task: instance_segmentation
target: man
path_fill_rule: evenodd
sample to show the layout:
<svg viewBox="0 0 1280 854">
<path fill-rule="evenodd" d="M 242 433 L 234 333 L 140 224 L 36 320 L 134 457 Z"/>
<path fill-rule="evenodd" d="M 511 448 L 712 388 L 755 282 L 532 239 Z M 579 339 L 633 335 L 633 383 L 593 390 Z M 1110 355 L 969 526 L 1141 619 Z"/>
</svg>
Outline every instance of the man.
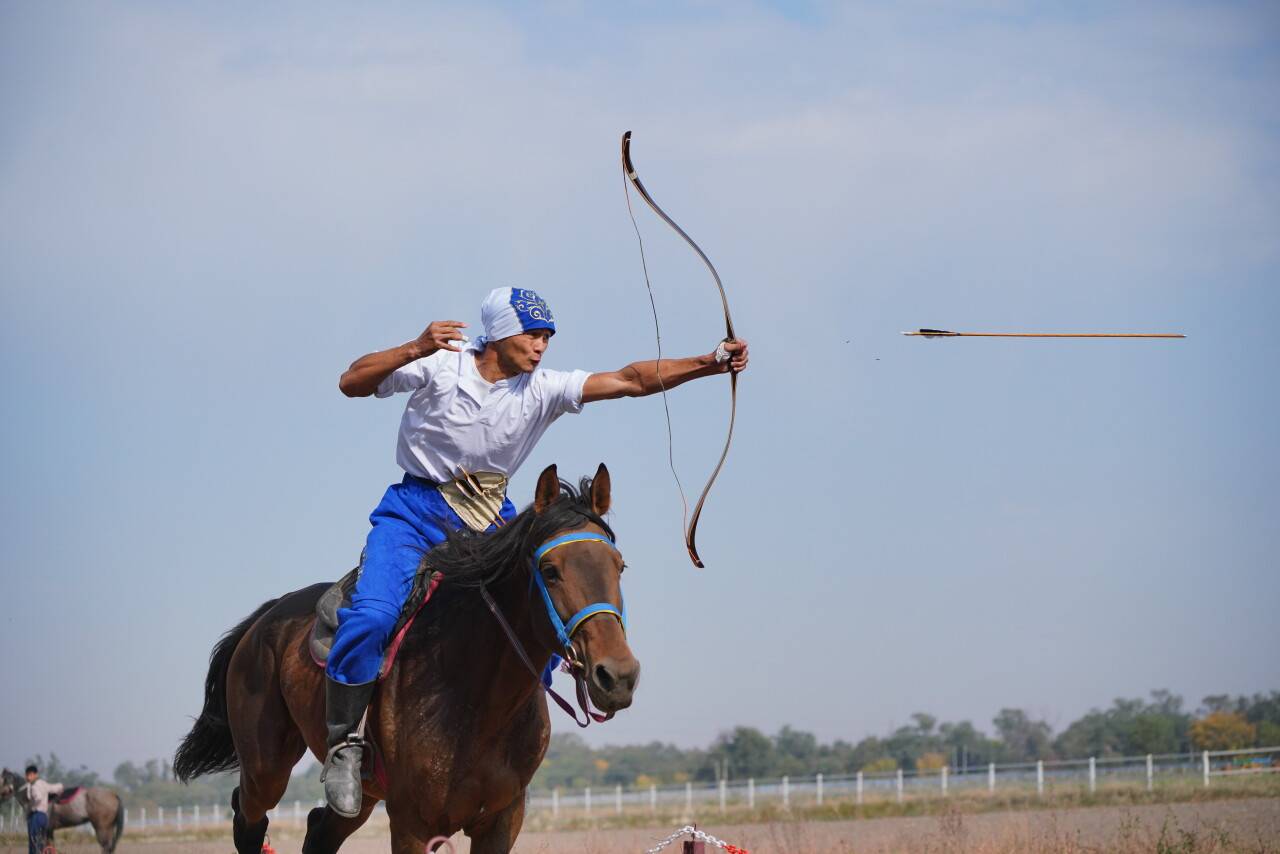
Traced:
<svg viewBox="0 0 1280 854">
<path fill-rule="evenodd" d="M 28 765 L 25 770 L 26 785 L 23 790 L 25 794 L 29 849 L 29 854 L 43 854 L 49 825 L 49 798 L 63 793 L 64 785 L 60 783 L 51 783 L 39 778 L 38 768 L 34 765 Z"/>
<path fill-rule="evenodd" d="M 480 307 L 484 335 L 470 343 L 462 331 L 468 325 L 458 321 L 435 321 L 410 343 L 361 357 L 340 377 L 340 390 L 351 398 L 410 393 L 399 431 L 396 460 L 406 473 L 402 481 L 390 487 L 371 516 L 362 569 L 351 598 L 351 607 L 339 610 L 339 625 L 327 663 L 326 716 L 329 749 L 322 774 L 327 802 L 340 816 L 356 816 L 361 804 L 360 766 L 363 748 L 360 723 L 371 698 L 387 642 L 408 595 L 424 552 L 445 540 L 446 528 L 485 531 L 515 516 L 516 510 L 506 495 L 507 483 L 547 428 L 563 414 L 580 412 L 584 404 L 599 400 L 650 395 L 697 378 L 746 369 L 749 356 L 746 341 L 723 342 L 709 355 L 675 359 L 656 361 L 639 361 L 614 372 L 555 371 L 539 366 L 557 329 L 549 306 L 532 290 L 501 288 L 491 292 Z"/>
</svg>

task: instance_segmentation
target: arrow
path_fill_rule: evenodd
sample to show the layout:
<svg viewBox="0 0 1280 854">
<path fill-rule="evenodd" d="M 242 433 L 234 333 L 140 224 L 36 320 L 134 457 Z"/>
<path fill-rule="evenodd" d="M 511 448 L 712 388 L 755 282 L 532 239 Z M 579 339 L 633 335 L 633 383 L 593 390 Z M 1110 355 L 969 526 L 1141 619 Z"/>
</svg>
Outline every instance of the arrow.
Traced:
<svg viewBox="0 0 1280 854">
<path fill-rule="evenodd" d="M 960 332 L 924 328 L 914 331 L 901 332 L 906 336 L 916 336 L 928 338 L 951 337 L 989 337 L 1012 338 L 1115 338 L 1138 339 L 1184 339 L 1186 335 L 1170 333 L 1021 333 L 999 332 Z"/>
</svg>

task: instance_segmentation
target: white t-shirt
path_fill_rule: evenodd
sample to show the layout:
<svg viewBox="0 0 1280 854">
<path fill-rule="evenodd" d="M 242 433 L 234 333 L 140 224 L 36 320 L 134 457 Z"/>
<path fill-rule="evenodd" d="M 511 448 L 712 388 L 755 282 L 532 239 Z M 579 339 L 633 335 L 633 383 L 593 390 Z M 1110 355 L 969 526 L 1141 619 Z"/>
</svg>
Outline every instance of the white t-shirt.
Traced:
<svg viewBox="0 0 1280 854">
<path fill-rule="evenodd" d="M 401 423 L 397 446 L 396 462 L 408 473 L 441 483 L 458 477 L 460 465 L 469 472 L 492 471 L 511 477 L 531 452 L 546 429 L 563 414 L 582 411 L 582 394 L 589 372 L 578 370 L 566 372 L 537 367 L 533 372 L 490 383 L 481 376 L 475 362 L 477 351 L 472 346 L 460 352 L 442 350 L 397 369 L 379 384 L 375 396 L 382 398 L 401 392 L 411 392 Z"/>
</svg>

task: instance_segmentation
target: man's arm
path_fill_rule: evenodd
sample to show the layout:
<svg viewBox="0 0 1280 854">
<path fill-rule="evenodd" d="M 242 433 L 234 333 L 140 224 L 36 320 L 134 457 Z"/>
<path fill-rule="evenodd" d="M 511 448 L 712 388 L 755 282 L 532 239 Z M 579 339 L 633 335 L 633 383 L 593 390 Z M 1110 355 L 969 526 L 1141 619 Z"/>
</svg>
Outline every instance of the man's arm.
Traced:
<svg viewBox="0 0 1280 854">
<path fill-rule="evenodd" d="M 418 338 L 400 346 L 368 354 L 357 359 L 340 377 L 339 388 L 347 397 L 366 397 L 374 394 L 383 380 L 397 369 L 417 360 L 429 356 L 442 349 L 458 352 L 449 342 L 464 339 L 461 329 L 467 324 L 457 321 L 437 321 L 431 323 Z"/>
<path fill-rule="evenodd" d="M 55 796 L 63 794 L 65 786 L 61 783 L 50 783 L 46 782 L 46 788 L 47 794 L 55 795 Z"/>
<path fill-rule="evenodd" d="M 633 363 L 617 371 L 590 374 L 583 387 L 583 403 L 626 397 L 641 397 L 668 390 L 694 379 L 733 371 L 740 372 L 746 369 L 748 360 L 747 342 L 740 339 L 722 344 L 730 359 L 718 362 L 715 353 L 695 357 L 641 361 Z"/>
</svg>

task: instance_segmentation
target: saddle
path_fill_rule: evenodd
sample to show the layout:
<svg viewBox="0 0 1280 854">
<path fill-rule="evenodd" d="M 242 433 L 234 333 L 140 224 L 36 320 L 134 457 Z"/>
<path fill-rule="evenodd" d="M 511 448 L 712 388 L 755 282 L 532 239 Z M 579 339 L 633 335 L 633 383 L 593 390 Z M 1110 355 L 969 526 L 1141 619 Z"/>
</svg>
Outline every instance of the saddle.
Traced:
<svg viewBox="0 0 1280 854">
<path fill-rule="evenodd" d="M 318 600 L 315 610 L 316 614 L 309 640 L 309 651 L 315 663 L 322 668 L 326 666 L 338 626 L 338 609 L 350 607 L 352 594 L 363 567 L 363 555 L 361 563 L 326 590 Z M 441 573 L 428 570 L 425 560 L 418 568 L 413 585 L 395 625 L 378 673 L 378 681 L 384 679 L 390 671 L 402 642 L 417 616 L 429 600 L 443 578 Z"/>
<path fill-rule="evenodd" d="M 63 793 L 57 796 L 54 802 L 58 805 L 67 804 L 72 800 L 82 791 L 83 787 L 79 786 L 64 788 Z"/>
</svg>

